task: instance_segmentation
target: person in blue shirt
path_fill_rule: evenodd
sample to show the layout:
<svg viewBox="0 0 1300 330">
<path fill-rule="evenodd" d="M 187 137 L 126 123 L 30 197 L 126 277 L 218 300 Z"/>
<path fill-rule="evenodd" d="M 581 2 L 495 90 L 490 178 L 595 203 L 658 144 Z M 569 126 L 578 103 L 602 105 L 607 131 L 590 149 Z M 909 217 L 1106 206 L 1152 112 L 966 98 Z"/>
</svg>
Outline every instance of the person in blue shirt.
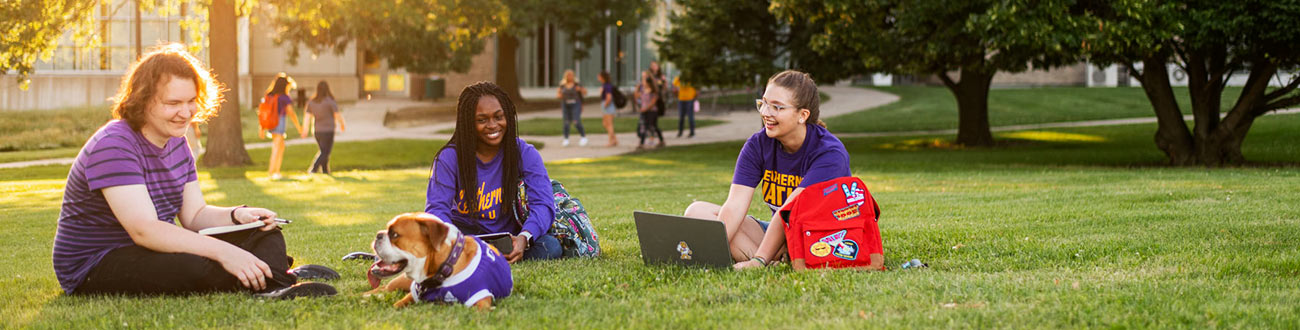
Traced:
<svg viewBox="0 0 1300 330">
<path fill-rule="evenodd" d="M 553 259 L 562 257 L 562 248 L 558 240 L 548 233 L 555 216 L 555 207 L 550 180 L 541 157 L 536 148 L 517 137 L 517 122 L 515 105 L 500 87 L 490 82 L 480 82 L 464 88 L 458 99 L 456 129 L 448 143 L 439 150 L 434 162 L 426 196 L 426 212 L 450 222 L 464 233 L 472 235 L 507 232 L 511 235 L 513 251 L 504 256 L 512 263 L 522 259 Z M 526 206 L 520 205 L 520 183 L 523 183 Z"/>
</svg>

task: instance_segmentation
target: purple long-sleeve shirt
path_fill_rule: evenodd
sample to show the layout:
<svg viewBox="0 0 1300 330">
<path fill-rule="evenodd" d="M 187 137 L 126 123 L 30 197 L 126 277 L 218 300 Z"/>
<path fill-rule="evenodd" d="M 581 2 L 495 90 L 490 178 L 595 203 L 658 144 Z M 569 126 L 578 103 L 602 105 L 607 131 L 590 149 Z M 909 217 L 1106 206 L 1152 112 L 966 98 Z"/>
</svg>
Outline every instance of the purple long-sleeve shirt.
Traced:
<svg viewBox="0 0 1300 330">
<path fill-rule="evenodd" d="M 503 157 L 500 151 L 491 161 L 484 163 L 476 157 L 477 178 L 478 186 L 471 191 L 477 191 L 480 208 L 480 219 L 475 219 L 458 207 L 464 203 L 457 193 L 458 178 L 457 155 L 455 148 L 445 149 L 435 161 L 426 196 L 426 212 L 449 221 L 458 228 L 469 233 L 479 232 L 484 233 L 509 232 L 516 235 L 525 230 L 532 234 L 533 238 L 546 234 L 553 221 L 555 210 L 553 193 L 550 180 L 540 155 L 536 149 L 522 139 L 517 139 L 521 161 L 520 165 L 526 189 L 529 213 L 521 226 L 515 221 L 513 212 L 501 210 L 502 197 L 501 181 Z"/>
</svg>

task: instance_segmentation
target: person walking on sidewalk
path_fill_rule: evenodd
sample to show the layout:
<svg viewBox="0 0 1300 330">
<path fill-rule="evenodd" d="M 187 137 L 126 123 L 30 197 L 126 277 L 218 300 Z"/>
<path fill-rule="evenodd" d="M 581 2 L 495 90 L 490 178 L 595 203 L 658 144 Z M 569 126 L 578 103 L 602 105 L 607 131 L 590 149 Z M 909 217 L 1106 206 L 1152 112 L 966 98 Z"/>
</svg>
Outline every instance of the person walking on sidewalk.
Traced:
<svg viewBox="0 0 1300 330">
<path fill-rule="evenodd" d="M 614 129 L 614 119 L 617 109 L 614 100 L 614 94 L 617 87 L 612 83 L 609 72 L 603 70 L 598 77 L 602 85 L 601 96 L 603 113 L 602 120 L 602 124 L 609 136 L 609 141 L 606 147 L 613 147 L 618 145 Z"/>
<path fill-rule="evenodd" d="M 279 116 L 278 126 L 269 131 L 272 140 L 271 153 L 268 168 L 268 174 L 273 181 L 281 178 L 280 172 L 285 148 L 286 116 L 290 118 L 292 123 L 301 135 L 304 131 L 303 127 L 299 125 L 298 118 L 294 109 L 292 99 L 288 96 L 288 92 L 294 89 L 294 85 L 286 74 L 282 73 L 271 83 L 265 96 L 277 101 Z M 265 138 L 265 134 L 259 126 L 259 136 Z"/>
<path fill-rule="evenodd" d="M 339 132 L 344 132 L 346 125 L 327 82 L 319 81 L 314 97 L 306 105 L 303 123 L 302 127 L 312 127 L 319 150 L 308 173 L 314 173 L 318 171 L 327 175 L 331 174 L 329 160 L 333 146 L 336 124 Z M 306 138 L 308 132 L 302 131 L 301 137 Z"/>
<path fill-rule="evenodd" d="M 695 135 L 695 107 L 697 92 L 695 88 L 688 83 L 682 83 L 679 75 L 673 79 L 673 85 L 677 92 L 677 96 L 679 108 L 679 125 L 677 135 L 678 138 L 682 137 L 684 126 L 689 117 L 689 122 L 690 132 L 688 138 L 693 138 Z"/>
<path fill-rule="evenodd" d="M 661 130 L 658 126 L 659 108 L 661 108 L 660 96 L 661 90 L 649 71 L 642 71 L 642 82 L 637 86 L 636 95 L 640 108 L 641 119 L 645 127 L 645 133 L 641 138 L 637 149 L 642 150 L 646 148 L 646 137 L 650 138 L 652 146 L 662 148 L 665 144 Z"/>
<path fill-rule="evenodd" d="M 557 97 L 561 99 L 563 111 L 563 139 L 562 146 L 569 147 L 569 129 L 571 123 L 575 125 L 581 137 L 579 143 L 580 146 L 586 146 L 588 142 L 583 125 L 581 121 L 582 99 L 586 93 L 586 89 L 579 84 L 575 77 L 575 72 L 571 69 L 565 71 L 561 85 L 557 91 Z"/>
</svg>

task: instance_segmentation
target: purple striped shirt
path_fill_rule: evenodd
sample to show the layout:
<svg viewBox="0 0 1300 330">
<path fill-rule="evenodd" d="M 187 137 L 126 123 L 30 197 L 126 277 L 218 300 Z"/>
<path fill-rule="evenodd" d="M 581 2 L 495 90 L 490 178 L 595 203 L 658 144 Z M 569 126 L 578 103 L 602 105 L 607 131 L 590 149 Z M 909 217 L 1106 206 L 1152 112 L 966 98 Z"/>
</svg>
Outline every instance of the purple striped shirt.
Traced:
<svg viewBox="0 0 1300 330">
<path fill-rule="evenodd" d="M 133 130 L 125 121 L 114 120 L 99 129 L 86 143 L 79 153 L 69 173 L 53 248 L 53 265 L 57 279 L 66 293 L 72 293 L 84 280 L 90 271 L 110 251 L 116 248 L 133 245 L 133 241 L 113 213 L 105 199 L 101 189 L 115 186 L 145 184 L 160 221 L 175 224 L 175 218 L 181 207 L 184 184 L 197 180 L 193 157 L 184 138 L 176 137 L 170 138 L 162 149 L 147 141 L 141 133 Z"/>
</svg>

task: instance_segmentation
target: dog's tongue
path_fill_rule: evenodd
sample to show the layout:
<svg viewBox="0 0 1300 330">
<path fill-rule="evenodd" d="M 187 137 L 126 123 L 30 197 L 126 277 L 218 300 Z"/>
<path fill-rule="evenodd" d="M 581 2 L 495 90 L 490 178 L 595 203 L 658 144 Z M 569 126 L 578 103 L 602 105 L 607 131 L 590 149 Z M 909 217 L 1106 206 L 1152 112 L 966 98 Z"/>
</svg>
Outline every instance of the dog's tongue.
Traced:
<svg viewBox="0 0 1300 330">
<path fill-rule="evenodd" d="M 382 261 L 376 261 L 372 266 L 367 273 L 367 278 L 372 289 L 376 288 L 380 285 L 381 281 L 381 277 L 377 275 L 382 267 L 381 265 Z"/>
</svg>

